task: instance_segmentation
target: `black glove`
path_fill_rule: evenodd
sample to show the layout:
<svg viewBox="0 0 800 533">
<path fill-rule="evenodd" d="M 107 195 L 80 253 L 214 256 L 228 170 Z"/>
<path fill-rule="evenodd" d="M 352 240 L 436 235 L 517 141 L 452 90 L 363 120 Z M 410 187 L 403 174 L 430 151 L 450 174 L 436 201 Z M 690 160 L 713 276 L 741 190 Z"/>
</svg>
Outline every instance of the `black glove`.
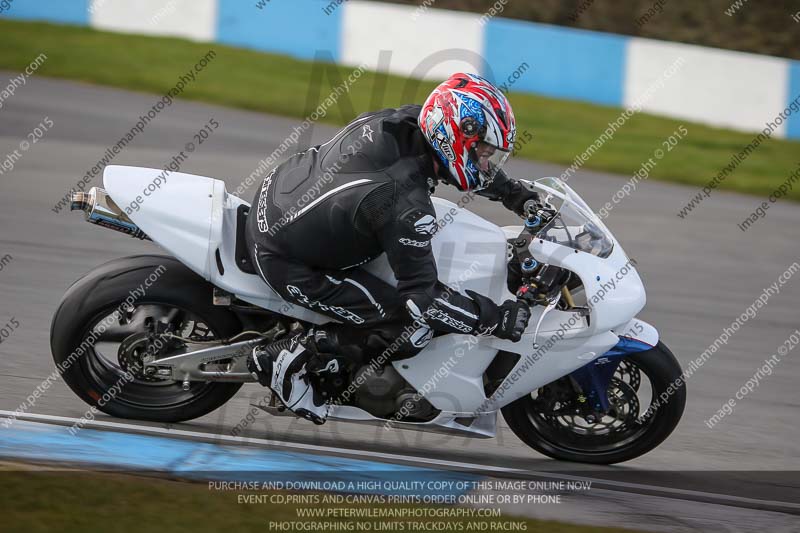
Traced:
<svg viewBox="0 0 800 533">
<path fill-rule="evenodd" d="M 471 290 L 465 292 L 478 304 L 478 323 L 472 333 L 474 335 L 493 335 L 502 339 L 507 339 L 517 342 L 526 328 L 530 317 L 530 309 L 524 301 L 508 300 L 498 307 L 491 299 Z"/>
<path fill-rule="evenodd" d="M 530 309 L 528 305 L 522 301 L 506 300 L 499 308 L 500 314 L 494 334 L 497 338 L 510 340 L 514 342 L 518 342 L 527 327 L 530 317 Z"/>
<path fill-rule="evenodd" d="M 539 197 L 531 182 L 524 180 L 510 180 L 508 188 L 509 192 L 501 199 L 504 206 L 519 216 L 525 216 L 524 208 L 525 204 L 530 200 L 538 201 Z"/>
<path fill-rule="evenodd" d="M 524 216 L 524 204 L 531 199 L 538 200 L 538 194 L 533 186 L 533 183 L 526 180 L 518 180 L 508 177 L 501 168 L 496 174 L 490 185 L 486 188 L 475 192 L 479 195 L 494 201 L 501 201 L 505 207 L 520 216 Z"/>
</svg>

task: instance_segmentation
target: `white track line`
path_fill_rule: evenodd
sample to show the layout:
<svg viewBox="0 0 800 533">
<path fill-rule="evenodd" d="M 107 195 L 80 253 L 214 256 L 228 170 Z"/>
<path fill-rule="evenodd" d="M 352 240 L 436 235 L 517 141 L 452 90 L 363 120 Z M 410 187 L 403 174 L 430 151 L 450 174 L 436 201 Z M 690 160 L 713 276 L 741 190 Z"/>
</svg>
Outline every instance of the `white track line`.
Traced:
<svg viewBox="0 0 800 533">
<path fill-rule="evenodd" d="M 248 438 L 235 436 L 106 421 L 88 421 L 77 418 L 30 413 L 19 414 L 12 411 L 0 410 L 0 417 L 47 421 L 58 423 L 71 423 L 84 422 L 83 426 L 133 431 L 142 433 L 194 438 L 240 444 L 252 444 L 352 456 L 363 458 L 380 459 L 405 463 L 416 463 L 491 473 L 505 473 L 541 477 L 560 480 L 588 481 L 598 485 L 623 489 L 671 494 L 683 499 L 695 499 L 700 498 L 714 500 L 724 505 L 745 504 L 752 506 L 763 506 L 796 511 L 800 510 L 800 504 L 788 502 L 758 499 L 653 485 L 647 485 L 588 477 L 477 464 L 363 450 L 357 450 L 256 438 Z"/>
</svg>

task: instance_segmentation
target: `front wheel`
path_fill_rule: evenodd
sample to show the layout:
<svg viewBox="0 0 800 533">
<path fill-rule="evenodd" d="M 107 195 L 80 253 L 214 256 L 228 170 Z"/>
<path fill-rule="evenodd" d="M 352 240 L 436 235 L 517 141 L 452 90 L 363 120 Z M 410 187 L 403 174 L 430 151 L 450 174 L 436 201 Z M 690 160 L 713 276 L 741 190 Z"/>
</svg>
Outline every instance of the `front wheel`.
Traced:
<svg viewBox="0 0 800 533">
<path fill-rule="evenodd" d="M 67 385 L 88 404 L 112 416 L 160 422 L 179 422 L 203 416 L 224 404 L 240 389 L 242 383 L 191 382 L 185 387 L 183 383 L 146 375 L 141 371 L 145 358 L 160 357 L 185 350 L 197 349 L 204 343 L 228 338 L 242 330 L 240 320 L 227 309 L 212 306 L 212 286 L 173 257 L 145 255 L 114 260 L 96 268 L 69 287 L 54 317 L 51 328 L 51 348 L 54 360 Z M 176 342 L 177 337 L 188 340 Z M 169 332 L 159 336 L 158 331 Z"/>
<path fill-rule="evenodd" d="M 680 379 L 682 372 L 678 361 L 665 345 L 661 342 L 648 351 L 627 355 L 622 359 L 608 388 L 609 411 L 602 416 L 587 415 L 580 407 L 581 395 L 573 391 L 568 377 L 543 387 L 503 408 L 502 413 L 511 430 L 524 442 L 539 452 L 556 459 L 597 464 L 611 464 L 631 460 L 648 452 L 663 442 L 677 426 L 685 407 L 686 395 L 685 384 Z"/>
</svg>

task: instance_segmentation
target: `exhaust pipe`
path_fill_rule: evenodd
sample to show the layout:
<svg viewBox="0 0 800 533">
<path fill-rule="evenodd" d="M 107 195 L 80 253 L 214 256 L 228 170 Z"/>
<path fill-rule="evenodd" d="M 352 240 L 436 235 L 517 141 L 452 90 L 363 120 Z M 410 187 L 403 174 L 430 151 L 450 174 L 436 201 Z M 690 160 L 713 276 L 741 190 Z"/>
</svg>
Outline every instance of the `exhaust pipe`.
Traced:
<svg viewBox="0 0 800 533">
<path fill-rule="evenodd" d="M 97 187 L 92 187 L 88 192 L 76 192 L 71 195 L 70 211 L 80 210 L 84 212 L 86 220 L 91 223 L 117 231 L 142 240 L 151 240 L 148 236 L 138 228 L 115 203 L 104 189 Z"/>
</svg>

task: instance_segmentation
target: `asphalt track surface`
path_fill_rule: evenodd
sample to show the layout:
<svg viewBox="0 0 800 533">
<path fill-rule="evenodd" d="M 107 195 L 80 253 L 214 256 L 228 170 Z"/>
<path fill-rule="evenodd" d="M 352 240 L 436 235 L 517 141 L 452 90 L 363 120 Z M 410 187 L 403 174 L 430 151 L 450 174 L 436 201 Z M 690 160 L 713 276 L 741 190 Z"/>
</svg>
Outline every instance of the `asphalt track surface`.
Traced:
<svg viewBox="0 0 800 533">
<path fill-rule="evenodd" d="M 710 430 L 704 422 L 729 400 L 799 325 L 800 275 L 796 274 L 688 381 L 688 402 L 682 422 L 666 442 L 642 458 L 614 467 L 567 465 L 543 457 L 522 444 L 502 422 L 496 439 L 482 440 L 330 422 L 320 427 L 296 419 L 260 414 L 243 436 L 303 446 L 342 450 L 348 454 L 389 454 L 396 460 L 450 461 L 469 469 L 469 465 L 533 473 L 566 471 L 595 478 L 614 478 L 621 482 L 608 490 L 593 491 L 571 505 L 516 510 L 521 514 L 589 523 L 625 525 L 667 531 L 748 531 L 753 530 L 796 531 L 797 515 L 780 513 L 769 502 L 800 502 L 800 477 L 796 473 L 800 451 L 800 427 L 797 416 L 800 348 L 788 353 L 755 390 L 736 402 L 735 410 Z M 14 318 L 20 325 L 0 346 L 0 410 L 13 411 L 53 369 L 49 346 L 49 322 L 66 287 L 93 267 L 111 259 L 138 253 L 159 253 L 155 246 L 86 224 L 78 214 L 52 211 L 53 206 L 156 101 L 157 96 L 34 77 L 0 108 L 0 163 L 47 116 L 55 125 L 0 177 L 0 257 L 12 256 L 0 271 L 0 327 Z M 675 215 L 697 191 L 693 188 L 645 180 L 612 211 L 606 222 L 637 264 L 648 291 L 648 305 L 639 317 L 657 326 L 662 338 L 684 365 L 698 356 L 800 256 L 796 235 L 800 214 L 796 204 L 778 203 L 745 234 L 736 227 L 763 199 L 716 191 L 684 220 Z M 159 168 L 173 158 L 212 117 L 222 125 L 191 155 L 180 171 L 224 179 L 233 191 L 300 121 L 188 102 L 177 102 L 160 114 L 112 163 Z M 249 384 L 223 408 L 203 418 L 170 428 L 191 433 L 186 439 L 228 435 L 265 391 Z M 595 208 L 610 200 L 628 177 L 580 170 L 569 182 Z M 60 381 L 43 395 L 29 412 L 80 418 L 88 408 Z M 560 175 L 562 167 L 518 160 L 509 167 L 518 178 Z M 500 225 L 519 222 L 499 206 L 481 198 L 468 208 Z M 335 132 L 335 127 L 315 126 L 311 143 L 323 142 Z M 679 492 L 654 496 L 641 486 L 666 487 Z M 460 195 L 444 185 L 436 193 L 453 201 Z M 664 157 L 682 157 L 680 147 Z M 11 72 L 0 72 L 0 81 L 12 76 Z M 116 420 L 127 424 L 147 425 L 141 422 Z M 255 188 L 242 195 L 249 201 Z"/>
</svg>

